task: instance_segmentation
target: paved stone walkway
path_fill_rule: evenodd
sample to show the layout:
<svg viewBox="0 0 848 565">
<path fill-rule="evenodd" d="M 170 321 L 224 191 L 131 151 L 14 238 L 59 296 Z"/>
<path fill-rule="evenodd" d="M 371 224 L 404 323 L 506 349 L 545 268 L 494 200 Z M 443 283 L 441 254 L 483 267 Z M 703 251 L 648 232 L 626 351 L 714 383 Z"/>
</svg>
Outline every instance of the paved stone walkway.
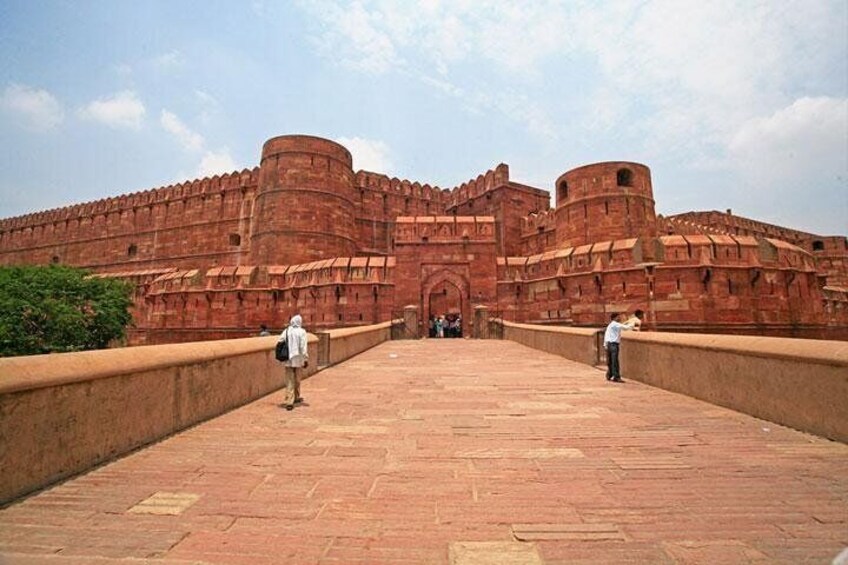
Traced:
<svg viewBox="0 0 848 565">
<path fill-rule="evenodd" d="M 18 564 L 160 563 L 295 564 L 414 563 L 453 564 L 656 563 L 829 563 L 848 543 L 848 447 L 637 383 L 608 384 L 600 371 L 506 341 L 429 340 L 386 343 L 303 383 L 306 404 L 289 413 L 279 407 L 281 392 L 191 429 L 0 511 L 0 562 Z"/>
</svg>

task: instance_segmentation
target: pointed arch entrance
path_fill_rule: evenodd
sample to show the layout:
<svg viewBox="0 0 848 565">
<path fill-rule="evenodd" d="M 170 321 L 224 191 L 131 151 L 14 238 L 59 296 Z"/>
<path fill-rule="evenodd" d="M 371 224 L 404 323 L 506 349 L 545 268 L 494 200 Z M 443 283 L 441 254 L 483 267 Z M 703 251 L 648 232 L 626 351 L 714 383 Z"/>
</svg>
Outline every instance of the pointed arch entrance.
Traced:
<svg viewBox="0 0 848 565">
<path fill-rule="evenodd" d="M 462 335 L 469 335 L 470 309 L 470 286 L 467 278 L 448 269 L 443 269 L 429 275 L 422 286 L 421 305 L 422 319 L 427 329 L 431 316 L 452 315 L 461 315 Z"/>
</svg>

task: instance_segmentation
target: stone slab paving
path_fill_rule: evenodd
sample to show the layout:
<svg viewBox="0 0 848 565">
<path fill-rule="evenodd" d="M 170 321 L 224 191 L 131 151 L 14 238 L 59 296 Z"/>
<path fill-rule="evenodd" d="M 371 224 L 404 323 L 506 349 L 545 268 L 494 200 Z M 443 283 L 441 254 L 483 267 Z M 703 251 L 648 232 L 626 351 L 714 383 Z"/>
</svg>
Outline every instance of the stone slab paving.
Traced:
<svg viewBox="0 0 848 565">
<path fill-rule="evenodd" d="M 848 447 L 638 383 L 608 384 L 600 371 L 509 342 L 457 340 L 387 342 L 345 363 L 319 373 L 302 386 L 307 403 L 291 412 L 281 410 L 279 392 L 0 510 L 0 563 L 261 564 L 450 563 L 455 565 L 593 563 L 829 563 L 848 543 Z"/>
</svg>

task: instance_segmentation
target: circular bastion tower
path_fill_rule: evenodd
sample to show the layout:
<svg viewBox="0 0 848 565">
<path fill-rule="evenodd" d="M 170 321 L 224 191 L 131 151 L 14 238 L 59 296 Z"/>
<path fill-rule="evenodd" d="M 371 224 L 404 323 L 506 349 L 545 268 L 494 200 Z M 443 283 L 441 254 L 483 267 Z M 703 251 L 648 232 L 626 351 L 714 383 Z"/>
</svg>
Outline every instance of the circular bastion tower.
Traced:
<svg viewBox="0 0 848 565">
<path fill-rule="evenodd" d="M 305 263 L 332 257 L 354 256 L 357 249 L 355 233 L 355 193 L 351 154 L 346 148 L 330 140 L 304 135 L 286 135 L 270 139 L 263 145 L 257 191 L 251 220 L 250 241 L 250 259 L 253 264 L 287 265 Z"/>
<path fill-rule="evenodd" d="M 641 237 L 645 239 L 657 236 L 655 205 L 653 198 L 650 170 L 646 165 L 630 162 L 607 162 L 587 165 L 570 170 L 559 177 L 556 182 L 556 229 L 558 247 L 578 246 L 598 242 Z"/>
</svg>

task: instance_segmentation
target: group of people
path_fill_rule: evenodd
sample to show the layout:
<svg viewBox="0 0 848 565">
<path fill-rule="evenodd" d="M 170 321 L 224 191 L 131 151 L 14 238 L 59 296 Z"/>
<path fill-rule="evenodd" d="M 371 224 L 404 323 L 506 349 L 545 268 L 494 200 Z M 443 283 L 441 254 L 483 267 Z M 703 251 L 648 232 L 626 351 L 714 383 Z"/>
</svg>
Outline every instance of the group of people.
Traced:
<svg viewBox="0 0 848 565">
<path fill-rule="evenodd" d="M 447 314 L 439 316 L 431 316 L 429 320 L 429 337 L 434 338 L 462 338 L 462 319 L 461 314 Z"/>
<path fill-rule="evenodd" d="M 622 323 L 619 319 L 623 316 L 618 312 L 611 313 L 611 320 L 606 328 L 604 336 L 604 345 L 607 355 L 607 362 L 608 366 L 606 375 L 606 379 L 613 382 L 623 382 L 620 374 L 619 355 L 621 332 L 631 330 L 640 331 L 645 312 L 637 308 L 629 319 Z"/>
</svg>

